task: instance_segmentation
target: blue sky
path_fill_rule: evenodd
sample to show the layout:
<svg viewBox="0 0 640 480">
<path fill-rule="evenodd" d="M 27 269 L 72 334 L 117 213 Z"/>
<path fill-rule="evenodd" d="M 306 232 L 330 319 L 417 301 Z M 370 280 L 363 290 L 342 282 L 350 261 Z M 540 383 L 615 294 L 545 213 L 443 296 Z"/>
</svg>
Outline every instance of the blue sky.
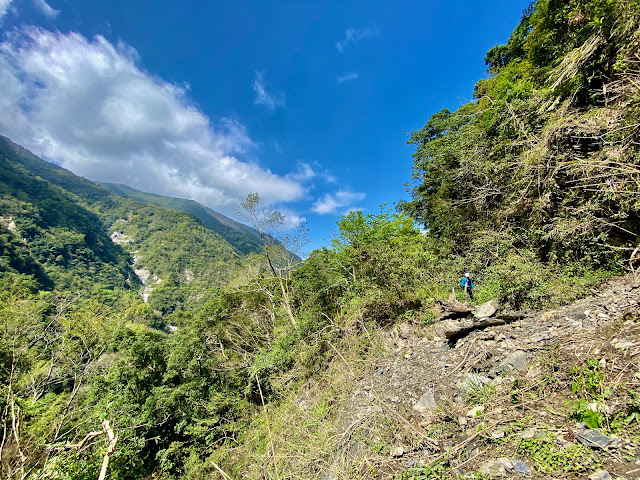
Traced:
<svg viewBox="0 0 640 480">
<path fill-rule="evenodd" d="M 238 1 L 0 0 L 0 132 L 43 157 L 90 179 L 123 183 L 144 191 L 193 199 L 232 217 L 247 193 L 257 192 L 296 223 L 306 219 L 310 232 L 309 250 L 327 243 L 341 214 L 355 208 L 373 214 L 383 202 L 392 205 L 408 196 L 403 185 L 410 180 L 413 148 L 405 145 L 408 133 L 423 126 L 430 115 L 444 108 L 454 109 L 471 99 L 474 83 L 485 75 L 484 55 L 488 49 L 507 40 L 529 1 L 505 0 L 486 2 L 465 0 L 431 1 Z"/>
</svg>

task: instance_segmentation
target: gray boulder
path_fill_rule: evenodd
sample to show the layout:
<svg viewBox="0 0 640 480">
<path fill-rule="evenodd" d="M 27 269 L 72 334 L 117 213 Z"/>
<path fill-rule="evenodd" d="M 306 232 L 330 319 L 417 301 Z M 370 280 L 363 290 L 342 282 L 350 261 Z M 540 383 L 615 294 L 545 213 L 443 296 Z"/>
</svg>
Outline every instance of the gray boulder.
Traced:
<svg viewBox="0 0 640 480">
<path fill-rule="evenodd" d="M 586 446 L 596 448 L 604 448 L 608 446 L 615 441 L 615 440 L 603 434 L 600 429 L 586 429 L 578 434 L 576 438 L 581 443 Z"/>
<path fill-rule="evenodd" d="M 492 300 L 485 303 L 477 308 L 475 312 L 475 318 L 485 318 L 493 316 L 499 308 L 499 304 L 496 300 Z"/>
<path fill-rule="evenodd" d="M 418 412 L 424 415 L 429 414 L 432 409 L 437 408 L 437 406 L 434 395 L 433 391 L 428 391 L 424 393 L 418 401 L 412 408 Z"/>
<path fill-rule="evenodd" d="M 612 480 L 611 476 L 607 470 L 599 470 L 590 475 L 589 475 L 588 479 L 591 480 Z"/>
<path fill-rule="evenodd" d="M 495 478 L 501 478 L 507 476 L 507 472 L 505 468 L 499 461 L 495 460 L 490 460 L 480 465 L 479 472 L 487 476 L 492 479 Z"/>
<path fill-rule="evenodd" d="M 504 371 L 507 372 L 518 371 L 518 372 L 526 370 L 528 364 L 528 360 L 526 352 L 518 350 L 518 351 L 513 352 L 491 369 L 490 376 L 494 376 Z"/>
<path fill-rule="evenodd" d="M 514 471 L 519 474 L 527 475 L 531 475 L 533 472 L 533 470 L 529 464 L 521 460 L 517 459 L 513 459 L 512 461 L 514 466 Z"/>
</svg>

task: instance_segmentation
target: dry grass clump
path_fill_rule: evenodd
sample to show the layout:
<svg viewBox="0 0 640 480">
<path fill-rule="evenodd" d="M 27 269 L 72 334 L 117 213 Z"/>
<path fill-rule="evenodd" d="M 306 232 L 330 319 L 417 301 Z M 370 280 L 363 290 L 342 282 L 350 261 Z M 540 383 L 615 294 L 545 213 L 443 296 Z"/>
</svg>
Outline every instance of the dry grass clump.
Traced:
<svg viewBox="0 0 640 480">
<path fill-rule="evenodd" d="M 564 56 L 561 62 L 553 71 L 551 77 L 555 81 L 550 88 L 556 89 L 567 80 L 575 77 L 581 69 L 591 58 L 598 49 L 605 41 L 601 35 L 597 34 L 592 36 L 580 46 L 576 48 Z"/>
<path fill-rule="evenodd" d="M 346 329 L 338 342 L 325 345 L 332 355 L 325 372 L 302 383 L 295 379 L 304 376 L 303 372 L 289 371 L 283 378 L 274 380 L 272 384 L 279 385 L 281 399 L 266 403 L 260 416 L 253 421 L 239 445 L 222 447 L 211 458 L 230 478 L 259 479 L 273 478 L 284 479 L 310 479 L 334 472 L 342 472 L 350 469 L 350 459 L 356 453 L 350 445 L 361 424 L 366 423 L 366 419 L 351 419 L 344 410 L 359 382 L 382 352 L 378 339 L 355 329 Z"/>
</svg>

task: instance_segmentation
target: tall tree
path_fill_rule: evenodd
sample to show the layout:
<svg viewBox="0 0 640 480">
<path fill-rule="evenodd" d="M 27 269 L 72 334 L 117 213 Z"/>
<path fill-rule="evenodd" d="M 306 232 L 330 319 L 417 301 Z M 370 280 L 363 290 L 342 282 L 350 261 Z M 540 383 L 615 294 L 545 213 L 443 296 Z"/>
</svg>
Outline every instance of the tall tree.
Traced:
<svg viewBox="0 0 640 480">
<path fill-rule="evenodd" d="M 249 221 L 259 233 L 263 246 L 263 254 L 267 264 L 267 268 L 274 279 L 276 279 L 282 295 L 282 305 L 293 325 L 297 326 L 296 318 L 292 308 L 289 279 L 291 271 L 300 260 L 297 254 L 308 241 L 306 225 L 302 225 L 296 228 L 293 233 L 286 233 L 290 229 L 285 215 L 270 205 L 261 205 L 259 193 L 250 193 L 245 201 L 240 204 L 241 209 L 238 214 Z"/>
</svg>

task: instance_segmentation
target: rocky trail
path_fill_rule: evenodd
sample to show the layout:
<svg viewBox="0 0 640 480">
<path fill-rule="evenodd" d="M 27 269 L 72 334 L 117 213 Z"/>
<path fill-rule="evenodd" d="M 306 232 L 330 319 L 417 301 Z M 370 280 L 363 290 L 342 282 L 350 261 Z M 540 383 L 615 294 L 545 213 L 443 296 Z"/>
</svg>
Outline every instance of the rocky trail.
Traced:
<svg viewBox="0 0 640 480">
<path fill-rule="evenodd" d="M 342 478 L 517 478 L 546 479 L 585 478 L 595 480 L 640 478 L 640 283 L 628 277 L 611 280 L 590 296 L 565 307 L 529 314 L 503 314 L 497 305 L 488 304 L 472 311 L 443 300 L 439 320 L 427 327 L 404 323 L 383 335 L 387 352 L 369 376 L 363 377 L 340 416 L 344 432 L 333 465 L 318 477 L 327 480 Z"/>
</svg>

